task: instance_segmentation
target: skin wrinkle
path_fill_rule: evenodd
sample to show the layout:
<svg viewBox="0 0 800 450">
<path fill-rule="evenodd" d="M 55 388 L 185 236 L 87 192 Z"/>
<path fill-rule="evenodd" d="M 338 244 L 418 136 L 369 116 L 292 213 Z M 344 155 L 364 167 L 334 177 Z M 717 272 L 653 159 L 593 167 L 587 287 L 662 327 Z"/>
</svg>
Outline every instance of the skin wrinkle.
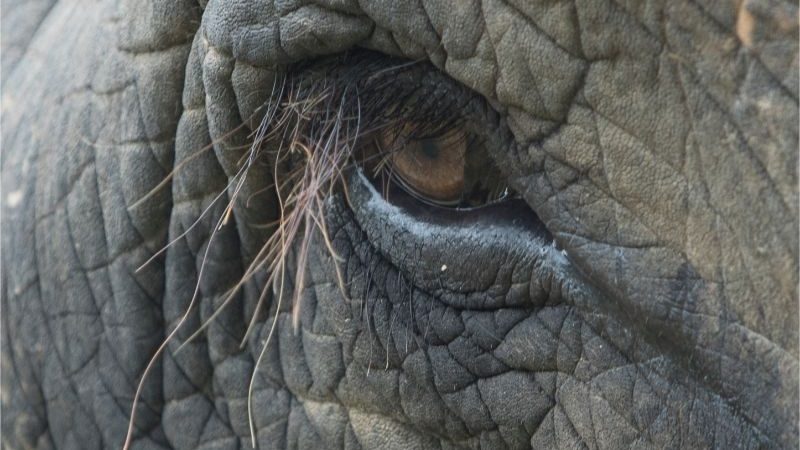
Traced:
<svg viewBox="0 0 800 450">
<path fill-rule="evenodd" d="M 6 34 L 2 44 L 2 79 L 6 80 L 16 64 L 26 55 L 31 41 L 38 33 L 42 25 L 55 4 L 55 0 L 41 0 L 19 4 L 9 3 L 4 7 L 3 28 L 8 29 L 10 24 L 14 23 L 16 32 Z"/>
<path fill-rule="evenodd" d="M 683 431 L 677 433 L 677 441 L 669 439 L 670 432 L 664 431 L 666 426 L 663 421 L 659 423 L 660 431 L 655 433 L 655 446 L 678 445 L 690 447 L 695 445 L 699 446 L 705 444 L 723 447 L 730 445 L 752 446 L 773 444 L 777 446 L 786 445 L 790 441 L 793 431 L 789 425 L 785 435 L 781 435 L 781 429 L 787 425 L 778 422 L 766 421 L 762 422 L 754 421 L 749 425 L 742 422 L 742 416 L 747 421 L 752 410 L 748 405 L 742 409 L 731 412 L 729 404 L 737 404 L 739 397 L 718 397 L 708 392 L 705 388 L 697 384 L 678 368 L 674 366 L 670 359 L 664 359 L 664 366 L 656 370 L 642 369 L 643 372 L 652 376 L 662 376 L 661 389 L 674 399 L 673 404 L 666 400 L 659 399 L 658 403 L 662 406 L 664 411 L 679 412 L 670 420 L 677 421 L 681 414 L 687 410 L 691 411 L 690 416 L 697 414 L 701 422 L 695 426 L 699 427 L 694 431 L 690 429 L 688 424 L 683 424 Z M 179 374 L 170 374 L 169 369 L 165 369 L 165 374 L 162 380 L 166 397 L 172 396 L 172 401 L 169 405 L 171 417 L 167 413 L 162 420 L 162 427 L 172 430 L 169 437 L 157 436 L 161 432 L 157 427 L 152 430 L 150 441 L 147 437 L 139 442 L 146 443 L 152 443 L 157 442 L 165 446 L 171 446 L 180 447 L 194 444 L 181 439 L 174 430 L 181 429 L 179 424 L 184 423 L 191 431 L 191 436 L 197 438 L 196 442 L 222 442 L 217 440 L 209 435 L 201 436 L 206 433 L 213 433 L 211 425 L 205 420 L 201 421 L 203 425 L 194 425 L 192 419 L 194 418 L 188 405 L 189 395 L 185 395 L 185 388 L 179 388 L 183 378 L 194 377 L 202 373 L 208 379 L 214 380 L 224 372 L 220 367 L 222 362 L 229 361 L 230 357 L 221 359 L 221 363 L 215 360 L 213 364 L 207 363 L 188 354 L 179 354 L 178 357 L 184 361 L 188 370 Z M 198 169 L 178 178 L 173 185 L 173 194 L 177 197 L 181 197 L 185 199 L 194 198 L 193 202 L 175 202 L 176 207 L 171 212 L 172 217 L 170 226 L 173 230 L 172 233 L 176 233 L 178 229 L 185 228 L 179 224 L 192 222 L 192 218 L 196 217 L 202 209 L 196 206 L 208 201 L 208 197 L 197 193 L 200 192 L 214 192 L 215 186 L 225 186 L 219 181 L 225 179 L 225 171 L 221 165 L 225 159 L 219 156 L 225 149 L 221 147 L 215 150 L 215 155 L 201 161 L 198 165 Z M 171 311 L 174 317 L 175 312 L 181 311 L 184 291 L 192 284 L 191 275 L 197 272 L 197 258 L 208 239 L 209 226 L 213 227 L 213 218 L 208 220 L 201 226 L 203 230 L 187 237 L 186 242 L 182 242 L 178 248 L 168 253 L 166 259 L 170 267 L 167 277 L 167 289 L 170 294 L 163 297 L 170 300 L 164 304 L 164 315 L 169 316 Z M 604 422 L 603 414 L 594 415 L 594 410 L 590 410 L 591 414 L 589 422 L 583 422 L 586 418 L 579 416 L 580 408 L 586 405 L 571 402 L 565 397 L 546 414 L 553 417 L 554 430 L 552 436 L 545 437 L 543 442 L 550 444 L 558 441 L 555 429 L 556 423 L 560 426 L 569 427 L 577 440 L 592 446 L 602 446 L 605 440 L 621 429 L 616 429 L 612 422 Z M 549 226 L 557 228 L 554 234 L 558 236 L 582 236 L 582 229 L 592 229 L 595 220 L 603 215 L 597 214 L 595 209 L 576 210 L 572 223 L 564 222 L 560 214 L 565 213 L 558 208 L 568 208 L 573 199 L 563 194 L 559 195 L 551 185 L 549 189 L 545 189 L 541 191 L 531 190 L 529 194 L 529 202 L 536 204 L 544 203 L 540 199 L 553 197 L 554 201 L 544 207 L 545 211 L 537 210 Z M 266 425 L 259 427 L 262 442 L 267 443 L 276 437 L 276 442 L 283 442 L 287 445 L 312 442 L 320 443 L 322 436 L 308 418 L 309 411 L 299 411 L 298 400 L 292 399 L 289 406 L 281 407 L 284 414 L 282 415 L 285 425 L 282 429 L 270 428 Z M 291 52 L 276 49 L 282 49 L 284 45 L 290 46 L 293 44 L 279 43 L 274 48 L 267 42 L 254 40 L 249 42 L 255 48 L 251 51 L 247 50 L 247 45 L 241 45 L 241 41 L 231 40 L 231 42 L 239 42 L 238 47 L 232 45 L 230 51 L 222 50 L 226 43 L 219 44 L 218 38 L 226 33 L 210 33 L 208 38 L 211 43 L 210 47 L 222 49 L 218 53 L 225 55 L 232 55 L 235 60 L 255 60 L 254 64 L 265 65 L 265 61 L 286 61 L 287 56 Z M 219 282 L 215 287 L 213 281 L 209 281 L 212 285 L 208 286 L 209 290 L 204 292 L 203 304 L 207 309 L 217 295 L 230 280 L 235 280 L 241 268 L 238 264 L 241 258 L 237 257 L 235 253 L 245 253 L 244 249 L 248 247 L 238 235 L 242 233 L 242 228 L 234 230 L 227 230 L 228 236 L 224 246 L 234 250 L 233 260 L 237 261 L 237 267 L 231 267 L 229 259 L 219 259 L 219 267 L 214 275 Z M 217 100 L 204 111 L 203 117 L 190 117 L 187 113 L 183 125 L 177 125 L 179 129 L 177 134 L 180 139 L 176 139 L 176 152 L 184 156 L 188 154 L 188 150 L 196 148 L 188 137 L 193 135 L 196 130 L 195 126 L 201 128 L 218 119 L 231 120 L 232 124 L 241 118 L 232 117 L 225 117 L 228 113 L 238 112 L 238 107 L 228 111 L 226 107 L 219 110 L 212 109 Z M 575 264 L 590 268 L 596 267 L 593 277 L 603 277 L 604 273 L 603 260 L 602 256 L 605 250 L 589 245 L 584 245 L 579 241 L 568 241 L 563 245 L 568 251 Z M 228 86 L 230 75 L 224 72 L 222 77 L 213 79 L 209 78 L 208 83 L 204 83 L 188 96 L 200 94 L 196 96 L 202 103 L 207 88 L 221 88 L 220 92 L 223 92 L 221 100 L 227 101 L 234 106 L 241 103 L 236 101 L 235 90 Z M 596 321 L 595 327 L 600 332 L 595 332 L 598 336 L 597 340 L 602 341 L 611 339 L 612 330 L 620 329 L 620 325 L 616 324 L 609 325 L 608 318 L 594 316 L 595 311 L 600 312 L 596 305 L 591 304 L 583 306 L 580 310 L 584 316 L 580 318 L 582 325 L 584 320 Z M 315 295 L 315 298 L 311 299 L 312 305 L 309 309 L 309 313 L 316 317 L 320 316 L 321 308 L 330 308 L 327 304 L 336 302 L 336 296 L 332 293 L 328 295 Z M 382 436 L 390 443 L 400 446 L 404 437 L 411 439 L 414 433 L 426 433 L 424 426 L 413 420 L 409 420 L 411 434 L 401 434 L 392 441 L 393 433 L 386 433 Z M 611 301 L 621 301 L 627 299 L 633 299 L 638 301 L 651 299 L 649 295 L 633 286 L 633 288 L 624 290 L 616 295 L 611 296 Z M 237 422 L 241 423 L 241 418 L 230 417 L 224 418 L 215 414 L 216 408 L 228 409 L 227 403 L 224 398 L 220 399 L 215 398 L 215 402 L 219 400 L 220 406 L 216 404 L 208 408 L 214 408 L 214 411 L 209 410 L 209 417 L 216 417 L 220 422 L 231 421 L 223 427 L 229 430 L 235 429 L 233 424 Z M 475 81 L 475 77 L 483 76 L 473 72 L 456 73 L 454 68 L 444 65 L 454 77 L 460 79 L 470 86 L 482 86 L 481 89 L 485 89 L 485 83 Z M 786 371 L 786 380 L 796 380 L 796 351 L 790 351 Z M 768 400 L 760 410 L 774 415 L 770 416 L 780 421 L 782 413 L 786 416 L 785 423 L 790 423 L 797 413 L 780 411 L 774 412 L 768 412 L 771 405 Z M 740 397 L 745 398 L 749 395 L 756 397 L 763 397 L 764 390 L 762 386 L 757 385 L 741 390 Z M 345 428 L 342 435 L 349 436 L 354 436 L 352 414 L 347 417 L 338 417 L 344 425 L 336 425 Z M 210 338 L 206 345 L 207 349 L 199 348 L 201 352 L 205 352 L 210 356 L 214 353 L 219 352 L 224 345 Z M 366 423 L 377 424 L 376 429 L 391 429 L 386 421 L 390 420 L 381 415 L 376 415 Z M 331 41 L 340 51 L 354 44 L 346 37 L 339 41 L 337 37 L 331 37 Z M 381 386 L 380 371 L 374 369 L 375 377 L 372 381 L 376 383 L 376 387 L 366 389 L 367 391 L 382 392 L 386 386 Z M 3 305 L 6 310 L 14 310 L 14 303 L 9 300 L 9 292 L 3 291 Z M 233 442 L 244 445 L 246 432 L 242 430 L 236 430 Z M 186 85 L 186 93 L 194 89 L 189 86 L 200 78 L 199 72 L 192 76 L 187 76 Z M 275 377 L 275 382 L 280 384 L 292 379 L 293 373 L 283 373 Z M 481 443 L 493 442 L 488 434 L 483 434 L 479 440 L 470 440 L 471 445 L 477 445 Z M 207 136 L 201 131 L 199 140 L 217 137 L 224 127 L 217 129 L 211 129 L 212 136 Z M 407 39 L 395 44 L 397 48 L 402 48 L 410 53 L 415 50 L 408 47 L 411 43 Z M 251 11 L 262 11 L 268 18 L 272 12 L 270 1 L 265 8 L 254 7 Z M 232 29 L 238 28 L 243 21 L 239 18 L 234 18 L 226 24 Z M 19 120 L 11 123 L 9 128 L 9 119 L 4 117 L 4 129 L 18 129 L 13 125 L 26 122 Z M 561 383 L 556 383 L 559 390 L 567 391 L 575 388 L 563 380 Z M 213 28 L 216 24 L 208 17 L 203 17 L 203 27 Z M 292 333 L 287 329 L 280 335 L 282 340 L 293 340 Z M 397 308 L 394 315 L 389 317 L 390 322 L 398 318 L 401 311 L 406 311 L 407 307 Z M 293 355 L 278 353 L 278 361 L 289 361 Z M 255 341 L 249 349 L 244 351 L 251 357 L 255 356 L 251 353 L 258 350 Z M 356 367 L 364 363 L 365 359 L 356 359 L 351 356 L 350 364 L 356 364 Z M 784 404 L 789 407 L 795 403 L 793 395 L 790 391 L 788 399 Z M 201 68 L 204 74 L 212 72 L 217 69 L 213 65 Z M 237 217 L 235 221 L 236 226 L 240 227 L 243 223 L 247 223 L 247 218 Z M 33 262 L 34 266 L 42 270 L 49 265 L 45 262 Z M 198 391 L 206 391 L 208 384 L 214 382 L 207 380 L 205 384 L 198 384 Z M 734 347 L 719 353 L 719 355 L 734 354 L 738 348 Z M 507 443 L 513 442 L 506 439 L 506 435 L 493 434 L 498 440 Z M 205 11 L 209 17 L 220 10 L 213 10 L 214 3 Z M 244 296 L 244 304 L 252 303 L 253 297 L 252 293 Z M 699 345 L 697 351 L 705 349 L 711 352 L 719 351 L 715 348 Z M 774 349 L 769 342 L 755 349 L 758 351 L 765 349 Z M 8 174 L 7 167 L 12 167 L 4 155 L 4 175 Z M 376 401 L 379 397 L 370 398 L 362 397 L 366 405 Z M 4 391 L 3 400 L 4 406 L 9 404 L 6 395 L 6 381 L 4 381 Z M 24 273 L 21 269 L 13 274 L 15 282 Z M 441 362 L 435 359 L 428 359 L 427 365 L 434 366 Z M 527 165 L 531 156 L 522 154 L 521 161 Z M 631 276 L 629 272 L 618 270 L 613 275 Z M 262 397 L 259 404 L 263 405 L 270 404 L 271 399 Z M 396 401 L 399 393 L 392 391 L 391 395 L 395 397 L 395 405 L 402 405 L 402 401 Z M 630 405 L 620 405 L 621 410 L 637 410 Z M 630 263 L 629 269 L 634 272 L 642 267 Z M 373 46 L 380 48 L 383 44 L 368 42 L 362 45 Z M 589 380 L 598 379 L 599 373 L 587 375 Z M 706 435 L 697 435 L 697 429 L 707 429 Z M 464 397 L 456 397 L 464 405 L 470 404 Z M 103 235 L 112 240 L 116 232 L 110 232 Z M 158 108 L 159 106 L 150 106 L 139 104 L 137 108 Z M 735 379 L 730 382 L 733 389 L 738 388 L 737 381 Z M 495 97 L 491 90 L 481 92 L 490 97 Z M 46 123 L 48 119 L 38 118 L 34 123 Z M 264 406 L 261 410 L 265 415 L 270 413 L 270 409 Z M 532 148 L 529 154 L 534 155 L 542 149 Z M 626 128 L 639 129 L 646 133 L 648 129 L 634 126 Z M 199 398 L 206 394 L 194 393 L 190 397 Z M 42 186 L 46 189 L 51 183 L 47 181 L 42 181 Z M 567 133 L 559 128 L 554 132 L 559 135 Z M 529 430 L 546 432 L 547 430 L 540 425 L 536 430 Z M 796 264 L 796 253 L 788 258 Z M 702 378 L 703 370 L 698 373 L 693 373 L 695 377 Z M 389 287 L 381 283 L 375 285 L 382 289 Z M 115 298 L 123 299 L 123 289 Z M 232 5 L 231 10 L 235 10 L 237 6 L 247 6 L 243 3 L 239 5 Z M 303 359 L 309 358 L 303 346 Z M 592 20 L 580 20 L 582 24 L 589 24 Z M 361 316 L 356 312 L 351 320 L 355 320 Z M 741 329 L 745 334 L 751 332 L 747 327 Z M 527 152 L 528 148 L 520 147 L 520 153 Z M 6 418 L 4 418 L 3 430 L 7 431 Z M 3 355 L 7 354 L 7 344 L 4 344 Z M 755 383 L 761 382 L 759 376 L 754 376 Z M 20 126 L 20 130 L 28 130 L 30 126 Z M 376 336 L 379 342 L 383 337 L 387 337 L 383 334 Z M 646 352 L 658 352 L 648 346 Z M 793 330 L 791 326 L 787 331 L 796 333 L 796 325 Z M 753 430 L 753 434 L 746 436 L 740 435 Z M 203 51 L 197 46 L 193 52 L 197 53 Z M 311 317 L 305 319 L 304 324 L 310 324 Z M 688 387 L 684 387 L 681 382 L 684 377 Z M 585 81 L 580 82 L 581 89 L 585 89 Z M 275 57 L 269 56 L 269 52 L 275 50 Z M 200 179 L 207 182 L 206 186 L 201 186 Z M 709 418 L 704 416 L 718 414 L 718 417 Z M 747 358 L 733 359 L 739 363 Z M 642 363 L 635 363 L 637 369 L 642 367 Z M 702 300 L 702 297 L 695 296 L 694 301 Z M 385 328 L 384 331 L 372 330 L 376 333 L 386 333 Z M 365 435 L 359 432 L 362 443 Z M 368 36 L 376 36 L 371 29 Z M 4 232 L 8 223 L 4 218 Z M 297 392 L 301 399 L 305 392 Z M 719 373 L 725 373 L 723 368 L 718 368 Z M 732 326 L 741 327 L 746 324 L 735 324 Z M 656 338 L 665 339 L 665 337 L 656 334 Z M 408 300 L 409 305 L 413 307 L 413 300 Z M 8 182 L 4 180 L 4 189 L 8 186 Z M 346 343 L 342 345 L 347 348 L 347 338 L 343 338 Z M 298 55 L 305 56 L 303 52 L 298 50 Z M 114 184 L 110 183 L 109 188 L 114 190 Z M 5 267 L 8 266 L 6 257 L 4 256 Z M 705 107 L 700 105 L 699 109 L 703 112 Z M 640 259 L 646 263 L 653 260 Z M 716 267 L 721 267 L 722 262 L 718 262 Z M 303 434 L 303 429 L 308 429 L 307 434 Z M 403 24 L 398 22 L 397 26 L 402 28 Z M 525 165 L 518 165 L 519 169 L 523 169 Z M 164 362 L 165 367 L 173 363 Z M 241 8 L 241 11 L 246 11 L 250 8 Z M 268 323 L 268 317 L 264 317 L 265 323 Z M 416 36 L 412 31 L 408 36 Z M 598 357 L 602 360 L 604 355 L 600 354 Z M 439 445 L 446 441 L 438 440 Z M 256 23 L 255 29 L 262 25 Z M 320 281 L 319 286 L 327 284 Z M 673 297 L 668 296 L 664 299 L 669 300 Z M 715 125 L 710 129 L 719 129 Z M 8 138 L 4 135 L 4 144 Z M 216 217 L 217 211 L 210 217 Z M 580 221 L 585 222 L 579 228 Z M 295 16 L 302 19 L 302 14 Z M 53 135 L 58 136 L 58 129 Z M 190 181 L 191 177 L 195 178 L 194 182 Z M 378 278 L 385 276 L 379 273 Z M 358 304 L 351 306 L 357 309 Z M 423 11 L 431 11 L 427 7 Z M 26 133 L 26 131 L 18 131 L 18 133 Z M 668 147 L 660 147 L 664 151 Z M 731 314 L 731 318 L 735 318 L 735 314 Z M 209 406 L 213 402 L 205 402 Z M 707 436 L 712 440 L 704 440 Z M 114 442 L 113 438 L 106 442 Z M 608 246 L 609 250 L 616 247 Z M 383 356 L 379 350 L 378 356 Z M 358 429 L 363 432 L 363 426 Z M 118 434 L 112 434 L 115 439 Z M 265 371 L 274 369 L 264 368 Z M 522 141 L 527 141 L 527 139 L 518 139 Z M 184 207 L 177 207 L 178 203 Z M 22 225 L 16 229 L 23 229 Z M 583 250 L 583 254 L 576 252 Z M 592 355 L 585 355 L 586 359 Z M 556 418 L 558 412 L 560 420 Z M 732 439 L 727 443 L 725 439 Z M 296 11 L 303 12 L 302 8 Z M 651 275 L 648 272 L 642 275 Z M 675 428 L 668 429 L 674 432 Z M 18 361 L 18 356 L 13 359 Z M 177 156 L 176 161 L 181 160 Z M 546 184 L 552 184 L 549 180 Z M 53 200 L 50 196 L 47 200 Z M 18 234 L 24 235 L 24 231 Z M 4 271 L 4 279 L 7 273 Z M 332 284 L 328 280 L 327 285 Z M 649 345 L 643 342 L 643 346 Z M 19 382 L 17 379 L 11 382 Z M 387 407 L 393 407 L 390 403 Z M 676 425 L 680 422 L 672 422 Z M 116 430 L 110 433 L 118 433 Z M 66 37 L 70 34 L 65 32 Z M 281 408 L 275 407 L 276 411 Z M 223 41 L 228 38 L 224 36 Z M 153 65 L 150 69 L 157 67 Z M 186 74 L 190 73 L 188 68 Z M 141 359 L 134 359 L 140 362 Z M 794 251 L 789 248 L 789 252 Z M 198 313 L 198 317 L 203 314 Z M 392 328 L 390 324 L 387 328 Z M 141 353 L 146 354 L 146 350 Z M 188 103 L 185 99 L 184 104 Z M 687 296 L 686 301 L 690 300 Z M 367 308 L 368 315 L 370 310 Z M 7 248 L 7 242 L 4 243 Z M 647 278 L 642 276 L 641 279 Z M 216 46 L 213 42 L 217 42 Z M 577 371 L 582 369 L 574 369 Z M 590 433 L 586 433 L 588 429 Z"/>
<path fill-rule="evenodd" d="M 49 425 L 55 432 L 48 430 L 51 435 L 59 435 L 68 442 L 75 442 L 69 440 L 74 438 L 73 432 L 65 433 L 61 432 L 59 429 L 60 423 L 58 418 L 60 414 L 59 409 L 63 406 L 59 406 L 59 403 L 69 404 L 71 400 L 72 402 L 79 400 L 75 399 L 70 400 L 68 397 L 65 397 L 63 402 L 50 400 L 48 400 L 52 402 L 48 409 L 49 411 L 48 416 L 51 421 Z M 89 417 L 95 414 L 93 410 L 89 412 L 84 414 L 80 414 L 80 413 L 72 415 L 74 422 L 75 426 L 71 428 L 82 429 L 80 428 L 88 429 L 87 426 L 89 424 L 84 417 Z M 60 237 L 59 233 L 55 233 L 51 227 L 41 230 L 47 232 L 42 234 L 42 236 L 46 236 L 40 242 L 53 242 L 49 240 L 55 238 L 56 243 Z M 80 385 L 82 386 L 86 386 L 91 383 L 91 379 L 97 376 L 96 374 L 91 374 L 91 377 L 86 377 L 82 373 L 81 376 L 75 378 L 80 378 L 85 382 Z M 40 201 L 41 197 L 35 194 L 29 197 L 28 204 L 33 204 Z M 46 187 L 40 191 L 45 193 L 48 192 L 47 186 L 48 182 L 43 176 L 41 183 L 36 183 Z M 36 263 L 37 266 L 44 270 L 49 261 L 45 260 Z M 99 417 L 96 419 L 100 419 L 96 423 L 96 428 L 107 428 L 102 425 L 105 421 Z M 84 444 L 91 445 L 91 442 L 98 442 L 93 439 L 89 437 L 91 439 L 83 439 Z M 104 237 L 119 239 L 116 237 L 112 234 L 108 233 L 104 233 Z M 34 41 L 33 46 L 41 46 L 41 42 Z M 86 391 L 81 388 L 81 392 L 76 395 L 82 396 Z M 96 401 L 95 405 L 102 405 L 103 400 L 101 400 L 97 402 Z M 53 132 L 57 134 L 59 132 L 59 128 L 55 128 Z M 34 330 L 38 328 L 36 324 L 32 323 Z M 74 99 L 72 105 L 75 102 L 82 101 L 79 99 Z M 45 295 L 49 296 L 52 295 L 45 292 L 40 295 Z M 48 321 L 52 320 L 55 324 L 57 322 L 56 319 L 48 319 Z M 43 281 L 43 283 L 48 283 L 47 277 Z M 72 58 L 66 54 L 65 57 L 66 59 Z M 64 342 L 63 338 L 59 337 L 58 340 Z M 113 403 L 114 399 L 113 396 L 109 396 Z M 71 242 L 68 238 L 67 240 L 61 242 Z M 97 435 L 100 436 L 101 434 L 98 429 Z M 63 260 L 68 264 L 69 260 Z M 6 118 L 9 116 L 4 114 L 4 117 Z M 35 218 L 36 214 L 32 212 L 32 213 Z M 88 242 L 83 242 L 84 246 Z M 97 227 L 92 227 L 96 230 L 97 230 Z M 5 303 L 5 294 L 4 296 L 4 305 Z M 51 367 L 51 371 L 52 370 L 56 369 Z M 119 208 L 118 204 L 115 208 Z M 102 228 L 98 232 L 102 232 Z M 144 325 L 144 321 L 142 321 L 142 325 Z M 82 422 L 84 426 L 80 426 Z M 80 403 L 85 404 L 85 401 Z M 118 240 L 123 241 L 122 238 Z M 76 344 L 80 345 L 78 341 Z M 5 401 L 7 397 L 4 396 Z M 38 350 L 37 353 L 42 351 Z M 63 9 L 59 10 L 63 12 Z M 12 126 L 11 128 L 17 128 Z M 55 170 L 53 173 L 57 173 Z M 35 243 L 34 246 L 38 246 Z M 45 383 L 49 383 L 47 380 Z M 99 391 L 98 394 L 102 394 Z M 6 429 L 4 425 L 4 430 Z M 47 145 L 44 146 L 47 148 Z M 8 308 L 5 310 L 8 311 Z M 102 443 L 102 439 L 100 442 Z M 110 112 L 112 114 L 114 113 Z M 103 256 L 99 255 L 101 257 Z"/>
<path fill-rule="evenodd" d="M 701 3 L 697 2 L 689 2 L 701 11 L 727 33 L 731 35 L 735 33 L 739 37 L 738 24 L 734 27 L 723 24 L 706 11 Z M 791 91 L 783 84 L 778 76 L 768 70 L 767 72 L 772 76 L 780 88 L 784 90 L 784 94 L 791 97 L 796 101 L 798 98 L 797 93 Z M 747 17 L 750 13 L 746 12 L 749 2 L 742 1 L 738 15 Z M 748 36 L 749 40 L 741 39 L 742 43 L 745 47 L 752 47 L 752 40 L 751 36 Z M 759 58 L 758 52 L 753 52 L 752 57 L 761 64 L 765 64 Z M 749 22 L 753 19 L 744 19 Z M 737 31 L 733 31 L 735 27 Z"/>
<path fill-rule="evenodd" d="M 708 81 L 703 84 L 709 95 L 717 101 L 720 105 L 720 111 L 725 112 L 725 106 L 730 107 L 732 102 L 731 99 L 723 97 L 717 90 L 712 90 L 714 83 Z M 736 127 L 740 129 L 748 123 L 752 123 L 754 125 L 761 122 L 760 120 L 741 120 L 745 119 L 732 114 L 731 122 L 736 123 Z M 743 95 L 745 86 L 743 83 L 736 91 L 737 101 L 748 100 Z M 700 71 L 690 72 L 692 76 L 697 77 L 701 74 L 706 73 L 707 75 L 707 70 L 698 70 Z M 757 58 L 759 54 L 756 52 L 748 52 L 746 55 Z M 751 66 L 747 71 L 747 78 L 754 71 Z M 754 130 L 750 130 L 750 134 L 756 134 Z M 737 72 L 741 72 L 741 68 L 737 68 Z M 736 108 L 731 108 L 731 111 L 736 111 Z M 795 133 L 794 141 L 796 142 L 797 138 Z M 795 101 L 792 103 L 796 103 L 796 94 L 794 97 Z M 745 135 L 748 133 L 744 132 L 741 134 Z M 779 110 L 784 108 L 775 108 Z M 721 28 L 725 28 L 722 24 Z"/>
</svg>

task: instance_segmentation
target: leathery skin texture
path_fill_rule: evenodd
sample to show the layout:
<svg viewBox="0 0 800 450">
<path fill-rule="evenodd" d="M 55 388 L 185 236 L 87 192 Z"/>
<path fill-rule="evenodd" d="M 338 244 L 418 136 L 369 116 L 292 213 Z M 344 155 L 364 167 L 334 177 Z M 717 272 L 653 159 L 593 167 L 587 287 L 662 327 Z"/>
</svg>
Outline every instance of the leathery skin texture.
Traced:
<svg viewBox="0 0 800 450">
<path fill-rule="evenodd" d="M 144 383 L 131 448 L 249 449 L 248 383 L 274 317 L 278 328 L 255 375 L 252 403 L 257 448 L 795 448 L 798 441 L 798 18 L 797 4 L 761 0 L 707 4 L 690 1 L 650 2 L 479 0 L 117 1 L 7 1 L 2 5 L 2 440 L 4 448 L 120 448 L 125 439 L 135 390 L 148 361 L 186 311 L 198 286 L 197 302 Z M 291 65 L 357 48 L 426 63 L 483 97 L 494 112 L 487 123 L 504 141 L 491 155 L 526 205 L 525 214 L 434 215 L 420 208 L 387 203 L 357 171 L 349 174 L 349 202 L 339 191 L 326 202 L 328 226 L 347 289 L 342 296 L 331 255 L 317 236 L 312 242 L 297 328 L 292 324 L 292 305 L 269 298 L 266 309 L 255 311 L 268 274 L 259 272 L 198 338 L 177 349 L 217 309 L 271 234 L 266 224 L 279 217 L 271 166 L 252 167 L 226 225 L 217 228 L 263 106 Z M 256 314 L 256 331 L 240 346 L 252 315 Z M 167 252 L 136 270 L 170 242 Z"/>
</svg>

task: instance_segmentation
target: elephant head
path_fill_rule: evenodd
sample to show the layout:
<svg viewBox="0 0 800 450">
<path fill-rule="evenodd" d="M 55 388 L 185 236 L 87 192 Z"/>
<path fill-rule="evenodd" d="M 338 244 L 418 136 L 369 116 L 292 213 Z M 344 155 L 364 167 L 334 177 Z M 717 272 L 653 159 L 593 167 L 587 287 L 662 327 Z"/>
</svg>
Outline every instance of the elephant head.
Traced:
<svg viewBox="0 0 800 450">
<path fill-rule="evenodd" d="M 2 441 L 9 448 L 559 448 L 781 448 L 798 444 L 798 5 L 761 0 L 726 2 L 554 2 L 508 0 L 307 0 L 28 2 L 10 0 L 2 6 Z"/>
</svg>

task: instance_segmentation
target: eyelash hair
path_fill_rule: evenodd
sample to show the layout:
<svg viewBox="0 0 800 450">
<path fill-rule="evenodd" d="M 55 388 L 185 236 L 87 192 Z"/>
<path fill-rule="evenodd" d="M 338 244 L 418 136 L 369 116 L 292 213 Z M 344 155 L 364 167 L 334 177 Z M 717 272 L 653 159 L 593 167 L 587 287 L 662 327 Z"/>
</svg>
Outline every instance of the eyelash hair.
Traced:
<svg viewBox="0 0 800 450">
<path fill-rule="evenodd" d="M 255 448 L 255 432 L 252 414 L 252 397 L 255 375 L 274 334 L 285 293 L 289 254 L 295 249 L 294 293 L 291 300 L 293 327 L 298 328 L 303 288 L 311 243 L 315 231 L 321 237 L 334 263 L 338 287 L 344 299 L 348 297 L 340 265 L 341 259 L 334 249 L 324 216 L 326 202 L 337 190 L 343 193 L 348 205 L 345 171 L 357 163 L 352 157 L 362 138 L 385 128 L 410 123 L 416 124 L 407 136 L 411 139 L 436 137 L 459 125 L 468 96 L 453 92 L 452 84 L 441 83 L 442 76 L 423 63 L 401 61 L 363 51 L 356 51 L 322 61 L 295 65 L 276 81 L 262 119 L 251 135 L 252 144 L 240 163 L 240 170 L 193 224 L 142 265 L 147 265 L 190 231 L 211 208 L 233 186 L 228 202 L 209 239 L 208 250 L 217 231 L 228 223 L 249 169 L 255 164 L 266 163 L 272 167 L 274 183 L 258 192 L 273 189 L 277 194 L 280 218 L 276 221 L 259 227 L 276 227 L 237 283 L 229 289 L 220 305 L 202 325 L 177 348 L 176 354 L 203 332 L 255 274 L 266 271 L 268 276 L 240 345 L 244 347 L 270 291 L 277 293 L 276 312 L 255 364 L 248 388 L 248 417 L 252 443 Z M 125 449 L 129 447 L 133 435 L 136 407 L 146 378 L 154 364 L 189 316 L 200 290 L 195 288 L 195 293 L 182 317 L 152 357 L 143 373 L 133 401 Z M 148 194 L 134 204 L 134 208 L 167 185 L 172 176 L 194 158 L 211 148 L 213 144 L 199 150 L 175 166 L 172 172 Z M 198 273 L 199 287 L 208 255 L 207 250 Z"/>
</svg>

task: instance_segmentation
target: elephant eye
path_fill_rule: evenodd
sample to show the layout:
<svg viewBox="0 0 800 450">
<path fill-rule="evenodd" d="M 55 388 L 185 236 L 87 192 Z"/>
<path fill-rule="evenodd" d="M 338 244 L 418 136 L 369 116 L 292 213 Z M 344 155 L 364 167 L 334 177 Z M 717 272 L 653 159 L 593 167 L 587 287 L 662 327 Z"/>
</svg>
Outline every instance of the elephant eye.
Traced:
<svg viewBox="0 0 800 450">
<path fill-rule="evenodd" d="M 427 206 L 461 209 L 479 208 L 514 196 L 491 156 L 508 141 L 501 136 L 496 113 L 482 98 L 429 65 L 404 61 L 362 50 L 355 51 L 321 60 L 303 62 L 291 68 L 281 90 L 283 97 L 275 106 L 282 114 L 267 114 L 278 128 L 262 133 L 265 137 L 282 136 L 288 152 L 277 152 L 293 159 L 290 172 L 305 180 L 303 186 L 331 192 L 327 181 L 340 179 L 340 168 L 359 166 L 388 201 L 415 200 Z"/>
<path fill-rule="evenodd" d="M 385 199 L 390 197 L 391 187 L 395 186 L 420 201 L 435 206 L 455 208 L 475 208 L 510 197 L 512 193 L 476 138 L 469 133 L 463 126 L 451 125 L 448 129 L 431 134 L 421 133 L 424 126 L 411 122 L 385 126 L 367 139 L 362 156 L 366 166 L 374 181 L 382 188 Z"/>
</svg>

